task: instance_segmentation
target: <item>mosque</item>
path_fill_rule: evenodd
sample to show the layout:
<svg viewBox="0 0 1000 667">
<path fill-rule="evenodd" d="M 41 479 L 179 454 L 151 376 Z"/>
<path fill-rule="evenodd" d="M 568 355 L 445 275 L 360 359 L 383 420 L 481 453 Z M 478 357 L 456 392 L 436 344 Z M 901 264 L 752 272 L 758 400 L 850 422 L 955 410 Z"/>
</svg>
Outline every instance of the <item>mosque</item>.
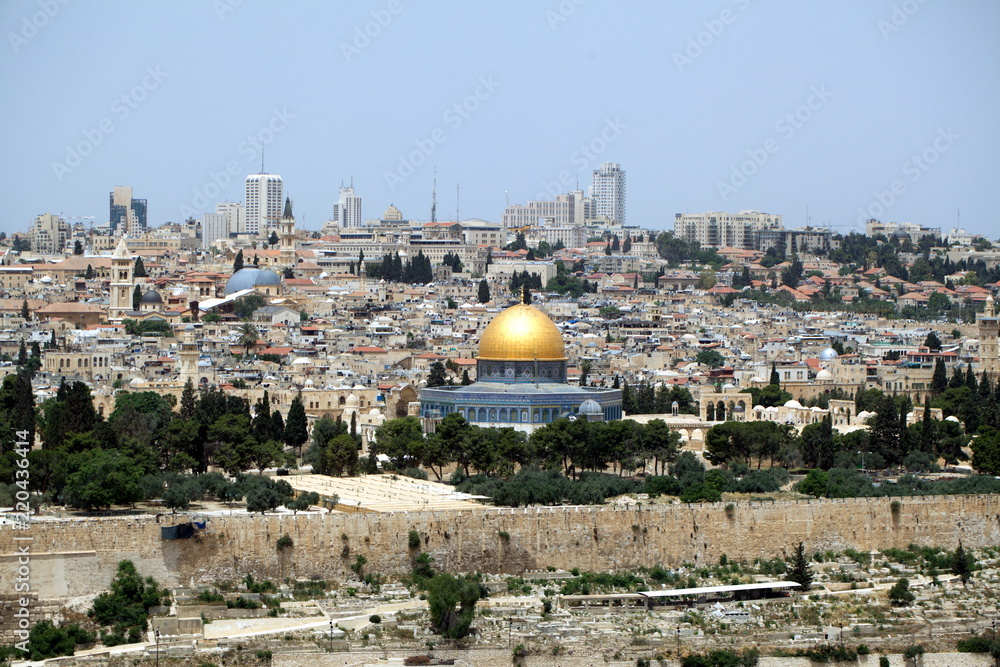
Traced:
<svg viewBox="0 0 1000 667">
<path fill-rule="evenodd" d="M 420 391 L 420 411 L 429 432 L 444 415 L 456 412 L 475 425 L 482 427 L 510 427 L 529 433 L 542 426 L 564 417 L 586 419 L 590 421 L 613 420 L 622 418 L 622 397 L 619 389 L 590 388 L 567 384 L 567 362 L 562 334 L 545 313 L 523 302 L 501 311 L 488 325 L 481 336 L 477 361 L 477 381 L 467 386 L 425 388 Z"/>
</svg>

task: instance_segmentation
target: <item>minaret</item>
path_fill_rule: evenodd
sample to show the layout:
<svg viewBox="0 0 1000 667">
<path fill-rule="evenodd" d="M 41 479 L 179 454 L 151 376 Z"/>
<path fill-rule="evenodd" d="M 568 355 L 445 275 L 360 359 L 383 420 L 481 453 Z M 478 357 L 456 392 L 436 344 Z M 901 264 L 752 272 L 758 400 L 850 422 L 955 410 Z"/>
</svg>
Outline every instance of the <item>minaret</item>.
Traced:
<svg viewBox="0 0 1000 667">
<path fill-rule="evenodd" d="M 196 339 L 196 333 L 194 325 L 188 324 L 185 328 L 182 334 L 182 338 L 181 349 L 179 353 L 179 363 L 180 381 L 182 385 L 190 378 L 196 387 L 199 385 L 198 370 L 198 364 L 200 353 Z"/>
<path fill-rule="evenodd" d="M 123 320 L 125 313 L 132 310 L 132 299 L 134 287 L 133 280 L 134 263 L 126 244 L 127 235 L 123 235 L 118 244 L 112 256 L 111 265 L 111 274 L 109 320 L 118 321 Z"/>
<path fill-rule="evenodd" d="M 280 253 L 282 262 L 285 266 L 294 267 L 295 263 L 297 246 L 296 239 L 295 225 L 290 198 L 286 197 L 283 214 L 279 224 L 280 248 Z"/>
<path fill-rule="evenodd" d="M 995 384 L 1000 376 L 1000 356 L 998 356 L 998 336 L 1000 336 L 1000 319 L 997 318 L 995 304 L 992 293 L 986 299 L 984 311 L 977 316 L 980 344 L 980 371 L 984 371 Z"/>
</svg>

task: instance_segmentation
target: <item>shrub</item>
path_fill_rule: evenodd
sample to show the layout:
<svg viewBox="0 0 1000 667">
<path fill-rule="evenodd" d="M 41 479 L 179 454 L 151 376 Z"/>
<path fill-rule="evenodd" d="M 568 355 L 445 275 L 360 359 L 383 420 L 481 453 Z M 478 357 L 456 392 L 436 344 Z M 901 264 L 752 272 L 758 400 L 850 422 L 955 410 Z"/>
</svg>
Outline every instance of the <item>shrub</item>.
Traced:
<svg viewBox="0 0 1000 667">
<path fill-rule="evenodd" d="M 374 614 L 369 617 L 369 622 L 373 624 L 379 624 L 381 623 L 381 619 L 380 615 L 376 614 Z"/>
<path fill-rule="evenodd" d="M 293 540 L 287 533 L 277 540 L 276 546 L 278 550 L 282 550 L 293 546 Z"/>
<path fill-rule="evenodd" d="M 421 538 L 419 534 L 416 530 L 410 530 L 408 534 L 408 547 L 411 549 L 418 549 L 421 544 Z"/>
</svg>

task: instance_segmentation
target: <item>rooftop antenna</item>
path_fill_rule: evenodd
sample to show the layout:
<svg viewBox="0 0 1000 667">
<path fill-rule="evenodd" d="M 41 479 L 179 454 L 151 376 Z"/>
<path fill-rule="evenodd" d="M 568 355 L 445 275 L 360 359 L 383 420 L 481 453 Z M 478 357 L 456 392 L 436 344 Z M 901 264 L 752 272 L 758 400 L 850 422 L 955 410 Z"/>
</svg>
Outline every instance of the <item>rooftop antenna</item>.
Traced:
<svg viewBox="0 0 1000 667">
<path fill-rule="evenodd" d="M 265 174 L 266 173 L 264 169 L 264 150 L 262 146 L 261 151 L 261 174 Z"/>
<path fill-rule="evenodd" d="M 434 175 L 432 191 L 431 223 L 436 223 L 436 166 L 434 169 Z"/>
</svg>

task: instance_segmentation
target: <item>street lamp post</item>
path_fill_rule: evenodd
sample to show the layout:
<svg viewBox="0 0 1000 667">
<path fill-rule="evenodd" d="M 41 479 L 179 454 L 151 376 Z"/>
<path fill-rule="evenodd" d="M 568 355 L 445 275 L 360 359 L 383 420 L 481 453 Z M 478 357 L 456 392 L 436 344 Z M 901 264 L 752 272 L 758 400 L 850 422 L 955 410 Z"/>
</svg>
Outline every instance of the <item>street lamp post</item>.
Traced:
<svg viewBox="0 0 1000 667">
<path fill-rule="evenodd" d="M 158 646 L 160 635 L 159 629 L 154 630 L 154 634 L 156 645 L 156 655 L 155 659 L 156 665 L 158 667 L 159 650 Z"/>
<path fill-rule="evenodd" d="M 332 618 L 329 622 L 329 649 L 332 653 L 332 648 L 333 628 L 333 623 Z"/>
<path fill-rule="evenodd" d="M 680 654 L 680 645 L 681 627 L 682 626 L 678 625 L 676 630 L 677 650 L 678 658 Z"/>
</svg>

